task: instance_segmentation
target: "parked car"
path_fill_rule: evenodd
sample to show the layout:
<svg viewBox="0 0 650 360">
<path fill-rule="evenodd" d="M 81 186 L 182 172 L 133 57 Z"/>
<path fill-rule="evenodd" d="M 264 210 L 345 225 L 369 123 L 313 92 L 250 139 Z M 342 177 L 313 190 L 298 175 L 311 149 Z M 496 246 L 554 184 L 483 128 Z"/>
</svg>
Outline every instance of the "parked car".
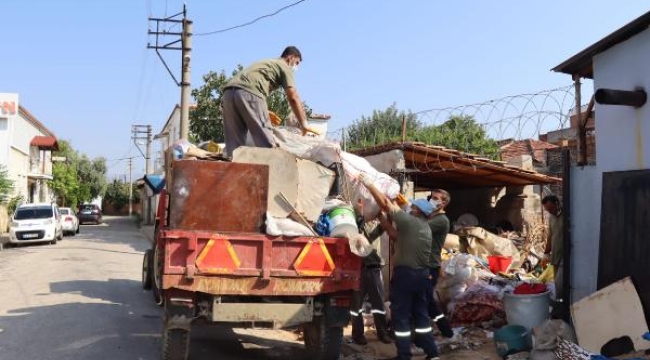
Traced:
<svg viewBox="0 0 650 360">
<path fill-rule="evenodd" d="M 13 215 L 10 230 L 10 238 L 9 240 L 11 244 L 18 244 L 44 242 L 48 242 L 55 244 L 63 238 L 63 231 L 61 221 L 61 217 L 58 206 L 52 203 L 34 203 L 30 204 L 23 204 L 17 207 Z"/>
<path fill-rule="evenodd" d="M 69 234 L 73 236 L 79 232 L 79 221 L 74 211 L 70 208 L 65 208 L 63 207 L 59 209 L 61 216 L 62 226 L 63 232 Z"/>
<path fill-rule="evenodd" d="M 102 224 L 102 212 L 98 205 L 94 204 L 85 204 L 80 207 L 80 210 L 78 215 L 79 223 L 82 224 L 90 222 L 96 224 Z"/>
</svg>

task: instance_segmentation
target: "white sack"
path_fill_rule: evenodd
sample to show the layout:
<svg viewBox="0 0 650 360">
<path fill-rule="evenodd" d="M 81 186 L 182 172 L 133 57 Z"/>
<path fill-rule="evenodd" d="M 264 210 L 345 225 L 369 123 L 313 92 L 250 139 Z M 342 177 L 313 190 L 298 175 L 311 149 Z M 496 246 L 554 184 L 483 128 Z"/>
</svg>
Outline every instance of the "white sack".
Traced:
<svg viewBox="0 0 650 360">
<path fill-rule="evenodd" d="M 266 234 L 274 236 L 313 236 L 313 232 L 307 227 L 288 218 L 273 218 L 267 211 L 266 222 Z"/>
</svg>

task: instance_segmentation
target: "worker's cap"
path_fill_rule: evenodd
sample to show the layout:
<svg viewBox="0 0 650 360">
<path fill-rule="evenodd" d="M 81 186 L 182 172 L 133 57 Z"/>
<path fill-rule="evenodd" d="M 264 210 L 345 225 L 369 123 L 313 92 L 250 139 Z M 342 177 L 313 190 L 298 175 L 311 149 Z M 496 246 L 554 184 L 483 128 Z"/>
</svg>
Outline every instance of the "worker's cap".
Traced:
<svg viewBox="0 0 650 360">
<path fill-rule="evenodd" d="M 434 209 L 434 208 L 430 202 L 425 199 L 411 199 L 411 204 L 415 206 L 422 212 L 427 216 L 431 215 L 433 213 Z"/>
</svg>

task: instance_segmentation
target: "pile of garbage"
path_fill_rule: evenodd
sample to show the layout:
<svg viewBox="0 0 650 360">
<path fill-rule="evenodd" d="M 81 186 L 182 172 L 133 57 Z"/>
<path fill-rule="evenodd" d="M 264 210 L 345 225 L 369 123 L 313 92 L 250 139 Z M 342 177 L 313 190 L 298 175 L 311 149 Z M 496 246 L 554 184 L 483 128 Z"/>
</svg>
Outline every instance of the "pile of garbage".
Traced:
<svg viewBox="0 0 650 360">
<path fill-rule="evenodd" d="M 342 150 L 339 144 L 326 140 L 303 136 L 282 128 L 273 128 L 278 148 L 240 147 L 233 152 L 232 159 L 220 158 L 221 149 L 215 143 L 207 143 L 196 146 L 183 139 L 174 143 L 168 152 L 172 159 L 192 157 L 202 159 L 229 160 L 235 163 L 258 164 L 269 165 L 268 202 L 266 212 L 266 233 L 275 236 L 317 236 L 348 237 L 351 251 L 359 256 L 367 256 L 372 249 L 368 240 L 358 232 L 355 210 L 352 206 L 361 200 L 364 205 L 362 214 L 365 219 L 375 219 L 380 210 L 369 191 L 360 183 L 359 178 L 361 174 L 374 181 L 375 186 L 390 199 L 396 199 L 400 193 L 400 187 L 396 180 L 384 173 L 379 172 L 365 159 Z"/>
</svg>

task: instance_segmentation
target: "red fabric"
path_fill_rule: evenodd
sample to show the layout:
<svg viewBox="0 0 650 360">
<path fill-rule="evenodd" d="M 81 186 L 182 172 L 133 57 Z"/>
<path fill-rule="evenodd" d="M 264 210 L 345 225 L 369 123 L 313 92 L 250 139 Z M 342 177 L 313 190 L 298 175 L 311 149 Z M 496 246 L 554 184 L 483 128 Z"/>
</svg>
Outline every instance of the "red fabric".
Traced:
<svg viewBox="0 0 650 360">
<path fill-rule="evenodd" d="M 514 291 L 514 294 L 522 295 L 525 294 L 539 294 L 545 292 L 547 289 L 545 284 L 531 284 L 525 283 L 516 287 Z"/>
</svg>

